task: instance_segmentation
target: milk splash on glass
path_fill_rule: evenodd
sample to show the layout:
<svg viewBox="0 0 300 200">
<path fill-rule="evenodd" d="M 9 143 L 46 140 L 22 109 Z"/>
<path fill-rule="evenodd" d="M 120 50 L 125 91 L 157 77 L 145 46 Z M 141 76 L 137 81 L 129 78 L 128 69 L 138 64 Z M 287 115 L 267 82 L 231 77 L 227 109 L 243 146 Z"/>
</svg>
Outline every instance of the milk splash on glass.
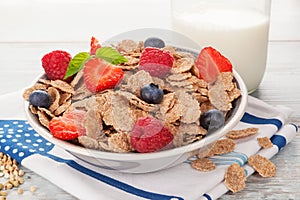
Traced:
<svg viewBox="0 0 300 200">
<path fill-rule="evenodd" d="M 244 80 L 247 86 L 249 93 L 255 90 L 259 85 L 264 75 L 266 64 L 268 40 L 269 26 L 269 13 L 267 14 L 255 9 L 246 9 L 230 5 L 222 4 L 203 3 L 199 0 L 200 4 L 194 3 L 188 6 L 177 9 L 172 4 L 172 26 L 174 30 L 184 34 L 199 43 L 201 47 L 212 46 L 217 49 L 231 61 L 234 67 Z M 186 4 L 190 1 L 186 0 Z"/>
</svg>

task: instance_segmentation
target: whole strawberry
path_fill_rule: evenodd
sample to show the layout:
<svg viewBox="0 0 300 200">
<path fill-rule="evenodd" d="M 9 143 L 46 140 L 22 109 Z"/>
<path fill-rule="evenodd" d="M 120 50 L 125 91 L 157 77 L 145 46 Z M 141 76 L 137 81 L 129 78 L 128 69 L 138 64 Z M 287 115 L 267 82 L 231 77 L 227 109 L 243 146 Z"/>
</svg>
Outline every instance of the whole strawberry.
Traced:
<svg viewBox="0 0 300 200">
<path fill-rule="evenodd" d="M 170 71 L 173 65 L 174 59 L 170 52 L 168 51 L 153 47 L 146 47 L 143 51 L 140 58 L 139 65 L 139 69 L 144 70 L 148 72 L 153 76 L 161 78 L 165 77 Z"/>
<path fill-rule="evenodd" d="M 67 52 L 60 50 L 55 50 L 43 56 L 42 61 L 42 65 L 46 74 L 50 80 L 56 80 L 58 79 L 62 81 L 66 73 L 69 63 L 72 58 L 70 54 Z"/>
<path fill-rule="evenodd" d="M 161 149 L 167 145 L 173 140 L 173 136 L 169 130 L 169 129 L 164 126 L 161 121 L 153 117 L 146 117 L 138 119 L 134 126 L 130 136 L 130 141 L 133 148 L 137 151 L 143 153 L 153 152 L 157 151 Z"/>
</svg>

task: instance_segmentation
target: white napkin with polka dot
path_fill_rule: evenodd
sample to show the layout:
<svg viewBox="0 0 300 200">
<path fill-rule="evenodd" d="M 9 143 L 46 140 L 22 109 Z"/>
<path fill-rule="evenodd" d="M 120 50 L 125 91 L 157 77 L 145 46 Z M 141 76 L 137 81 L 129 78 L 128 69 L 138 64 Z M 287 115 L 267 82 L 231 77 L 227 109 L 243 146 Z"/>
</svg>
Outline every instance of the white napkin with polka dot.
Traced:
<svg viewBox="0 0 300 200">
<path fill-rule="evenodd" d="M 218 156 L 212 158 L 217 165 L 216 170 L 209 172 L 202 172 L 192 169 L 189 163 L 193 158 L 175 167 L 153 173 L 141 174 L 126 174 L 98 168 L 82 161 L 74 157 L 69 153 L 47 141 L 32 129 L 25 119 L 23 103 L 21 92 L 14 92 L 0 97 L 0 151 L 8 154 L 24 166 L 39 174 L 79 199 L 95 199 L 118 200 L 122 199 L 126 200 L 141 199 L 176 200 L 216 199 L 228 191 L 223 181 L 226 168 L 233 163 L 238 163 L 243 166 L 249 177 L 255 171 L 247 165 L 247 158 L 252 155 L 256 154 L 260 154 L 270 158 L 293 139 L 297 131 L 297 126 L 287 123 L 291 110 L 282 106 L 271 106 L 253 97 L 249 97 L 249 104 L 245 114 L 241 121 L 235 128 L 236 129 L 251 127 L 258 127 L 260 131 L 257 135 L 247 139 L 237 141 L 235 152 Z M 275 146 L 269 149 L 261 149 L 256 140 L 257 137 L 269 137 Z"/>
</svg>

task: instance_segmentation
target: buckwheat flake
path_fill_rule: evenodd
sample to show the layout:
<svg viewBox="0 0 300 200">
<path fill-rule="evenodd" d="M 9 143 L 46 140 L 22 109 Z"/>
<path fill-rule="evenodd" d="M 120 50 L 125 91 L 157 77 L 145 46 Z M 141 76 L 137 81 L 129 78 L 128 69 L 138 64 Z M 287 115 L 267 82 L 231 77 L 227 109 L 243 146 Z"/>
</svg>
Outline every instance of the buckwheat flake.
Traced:
<svg viewBox="0 0 300 200">
<path fill-rule="evenodd" d="M 232 106 L 229 100 L 229 97 L 226 91 L 225 90 L 224 86 L 221 81 L 218 80 L 214 83 L 209 85 L 208 92 L 208 96 L 211 103 L 213 105 L 219 110 L 222 111 L 227 111 L 231 109 L 232 107 Z"/>
<path fill-rule="evenodd" d="M 95 95 L 87 89 L 85 84 L 84 83 L 82 84 L 75 90 L 73 95 L 71 94 L 72 95 L 72 99 L 75 101 L 84 99 L 89 97 L 93 95 Z"/>
<path fill-rule="evenodd" d="M 265 137 L 261 138 L 257 138 L 258 144 L 265 149 L 268 148 L 269 148 L 273 147 L 273 143 L 271 141 L 268 137 Z"/>
<path fill-rule="evenodd" d="M 255 127 L 251 128 L 249 128 L 237 130 L 232 130 L 227 133 L 226 132 L 226 137 L 232 139 L 239 139 L 243 138 L 257 134 L 259 129 Z"/>
<path fill-rule="evenodd" d="M 128 90 L 134 94 L 139 95 L 141 87 L 142 87 L 147 84 L 153 83 L 153 80 L 150 74 L 147 72 L 143 70 L 141 70 L 139 71 L 130 77 L 128 78 L 127 85 Z"/>
<path fill-rule="evenodd" d="M 129 56 L 124 56 L 127 60 L 128 61 L 119 65 L 118 66 L 123 69 L 126 70 L 132 70 L 136 69 L 139 65 L 139 59 L 135 57 Z"/>
<path fill-rule="evenodd" d="M 180 81 L 186 80 L 192 76 L 192 74 L 188 72 L 187 73 L 173 74 L 170 75 L 166 77 L 166 80 L 169 81 L 177 81 L 175 82 Z"/>
<path fill-rule="evenodd" d="M 192 124 L 181 124 L 178 126 L 176 134 L 174 134 L 173 144 L 177 147 L 186 145 L 199 140 L 203 138 L 203 137 L 207 132 L 205 129 L 198 125 L 194 123 Z"/>
<path fill-rule="evenodd" d="M 276 176 L 276 166 L 267 158 L 263 156 L 259 155 L 252 155 L 254 156 L 250 156 L 248 160 L 248 164 L 252 167 L 263 177 L 272 177 Z"/>
<path fill-rule="evenodd" d="M 59 115 L 60 115 L 66 111 L 71 105 L 72 101 L 72 99 L 69 99 L 69 100 L 65 102 L 65 103 L 61 105 L 54 111 L 54 115 L 58 116 Z"/>
<path fill-rule="evenodd" d="M 74 93 L 74 89 L 71 85 L 64 81 L 60 80 L 54 80 L 53 82 L 53 79 L 50 83 L 50 85 L 51 85 L 56 88 L 64 92 L 70 93 L 72 94 Z"/>
<path fill-rule="evenodd" d="M 211 103 L 210 101 L 204 101 L 206 102 L 202 102 L 200 105 L 200 109 L 201 113 L 203 113 L 207 112 L 207 111 L 212 109 L 216 109 Z"/>
<path fill-rule="evenodd" d="M 227 92 L 229 99 L 230 103 L 231 102 L 241 96 L 241 92 L 237 87 L 236 89 L 236 85 L 235 88 L 234 88 L 230 91 Z"/>
<path fill-rule="evenodd" d="M 45 84 L 37 83 L 35 84 L 31 87 L 27 89 L 23 92 L 23 98 L 28 101 L 29 99 L 30 94 L 34 91 L 37 90 L 46 90 L 47 88 L 47 86 Z"/>
<path fill-rule="evenodd" d="M 208 97 L 207 96 L 203 96 L 202 94 L 195 92 L 193 94 L 192 92 L 192 97 L 197 100 L 200 104 L 204 102 L 208 101 Z"/>
<path fill-rule="evenodd" d="M 129 152 L 133 150 L 130 144 L 128 136 L 126 133 L 118 132 L 119 133 L 112 134 L 108 139 L 108 145 L 111 151 L 114 152 L 118 152 L 122 153 Z"/>
<path fill-rule="evenodd" d="M 222 82 L 225 90 L 228 91 L 232 91 L 234 89 L 233 78 L 233 73 L 231 72 L 222 72 L 218 78 L 221 79 Z"/>
<path fill-rule="evenodd" d="M 55 116 L 51 111 L 47 109 L 42 107 L 40 107 L 36 108 L 40 111 L 44 112 L 46 114 L 51 118 L 54 118 Z"/>
<path fill-rule="evenodd" d="M 59 105 L 61 105 L 65 103 L 69 100 L 70 100 L 70 99 L 72 96 L 72 94 L 68 93 L 62 93 L 60 94 Z"/>
<path fill-rule="evenodd" d="M 59 107 L 60 103 L 59 105 L 60 98 L 60 94 L 58 90 L 54 87 L 49 87 L 47 90 L 47 91 L 51 98 L 52 102 L 49 108 L 50 112 L 53 112 Z"/>
<path fill-rule="evenodd" d="M 45 115 L 45 112 L 39 111 L 37 111 L 37 112 L 38 118 L 40 123 L 47 128 L 49 128 L 49 123 L 50 121 L 46 113 Z"/>
<path fill-rule="evenodd" d="M 225 176 L 225 180 L 224 182 L 227 188 L 231 191 L 235 193 L 240 191 L 244 189 L 246 186 L 246 174 L 244 168 L 242 168 L 239 164 L 235 163 L 234 163 L 227 168 Z"/>
<path fill-rule="evenodd" d="M 200 116 L 200 109 L 198 101 L 194 99 L 193 98 L 191 95 L 183 91 L 180 91 L 176 92 L 176 96 L 177 96 L 181 111 L 181 122 L 188 123 L 192 123 L 198 121 Z"/>
<path fill-rule="evenodd" d="M 84 119 L 83 124 L 86 129 L 86 136 L 87 136 L 94 139 L 98 141 L 98 140 L 102 140 L 105 136 L 104 132 L 102 131 L 103 129 L 103 124 L 102 119 L 99 119 L 97 115 L 96 117 L 96 113 L 94 109 L 89 109 L 91 110 L 88 110 L 84 117 Z"/>
<path fill-rule="evenodd" d="M 235 144 L 233 140 L 231 139 L 220 139 L 222 140 L 217 140 L 213 146 L 209 153 L 209 156 L 211 156 L 223 154 L 233 152 L 235 148 Z"/>
<path fill-rule="evenodd" d="M 114 118 L 113 127 L 118 131 L 130 132 L 132 130 L 134 123 L 133 117 L 132 119 L 131 117 L 131 112 L 130 107 L 129 100 L 125 98 L 125 97 L 118 93 L 115 93 L 112 97 L 112 114 Z"/>
<path fill-rule="evenodd" d="M 79 144 L 80 144 L 87 148 L 92 149 L 99 150 L 103 150 L 102 146 L 101 146 L 97 140 L 91 137 L 87 136 L 79 136 L 78 139 Z"/>
<path fill-rule="evenodd" d="M 183 57 L 185 58 L 181 58 L 177 60 L 176 60 L 171 69 L 171 73 L 183 73 L 188 71 L 192 68 L 195 63 L 194 59 L 193 58 Z"/>
<path fill-rule="evenodd" d="M 38 108 L 32 105 L 29 105 L 30 112 L 33 114 L 37 114 L 38 109 L 36 109 Z"/>
<path fill-rule="evenodd" d="M 216 167 L 215 163 L 214 162 L 207 158 L 200 158 L 196 160 L 194 160 L 191 162 L 191 166 L 195 169 L 201 171 L 206 172 L 214 170 Z"/>
<path fill-rule="evenodd" d="M 132 40 L 122 40 L 122 41 L 118 43 L 117 48 L 117 50 L 122 54 L 126 54 L 124 55 L 131 53 L 135 51 L 139 48 L 139 44 Z"/>
<path fill-rule="evenodd" d="M 174 106 L 176 100 L 175 97 L 175 93 L 167 93 L 169 94 L 165 94 L 161 103 L 160 104 L 160 111 L 163 116 Z"/>
<path fill-rule="evenodd" d="M 70 87 L 71 85 L 74 89 L 75 87 L 80 81 L 81 80 L 82 80 L 84 72 L 83 74 L 83 70 L 81 70 L 78 72 L 77 73 L 71 82 L 70 85 Z"/>
</svg>

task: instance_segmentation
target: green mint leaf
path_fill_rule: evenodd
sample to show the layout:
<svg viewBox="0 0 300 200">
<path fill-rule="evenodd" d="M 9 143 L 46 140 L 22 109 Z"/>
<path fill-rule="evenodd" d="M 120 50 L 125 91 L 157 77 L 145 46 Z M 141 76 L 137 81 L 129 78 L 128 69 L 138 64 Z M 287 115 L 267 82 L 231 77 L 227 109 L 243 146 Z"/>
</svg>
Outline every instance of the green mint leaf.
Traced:
<svg viewBox="0 0 300 200">
<path fill-rule="evenodd" d="M 97 48 L 96 55 L 97 57 L 102 59 L 112 64 L 117 65 L 128 61 L 124 56 L 120 54 L 117 50 L 110 47 L 102 47 L 98 49 Z"/>
<path fill-rule="evenodd" d="M 66 74 L 64 78 L 64 79 L 68 79 L 66 78 L 70 77 L 75 74 L 83 68 L 85 62 L 91 57 L 89 53 L 85 52 L 81 52 L 77 54 L 76 54 L 70 62 L 68 66 Z"/>
</svg>

